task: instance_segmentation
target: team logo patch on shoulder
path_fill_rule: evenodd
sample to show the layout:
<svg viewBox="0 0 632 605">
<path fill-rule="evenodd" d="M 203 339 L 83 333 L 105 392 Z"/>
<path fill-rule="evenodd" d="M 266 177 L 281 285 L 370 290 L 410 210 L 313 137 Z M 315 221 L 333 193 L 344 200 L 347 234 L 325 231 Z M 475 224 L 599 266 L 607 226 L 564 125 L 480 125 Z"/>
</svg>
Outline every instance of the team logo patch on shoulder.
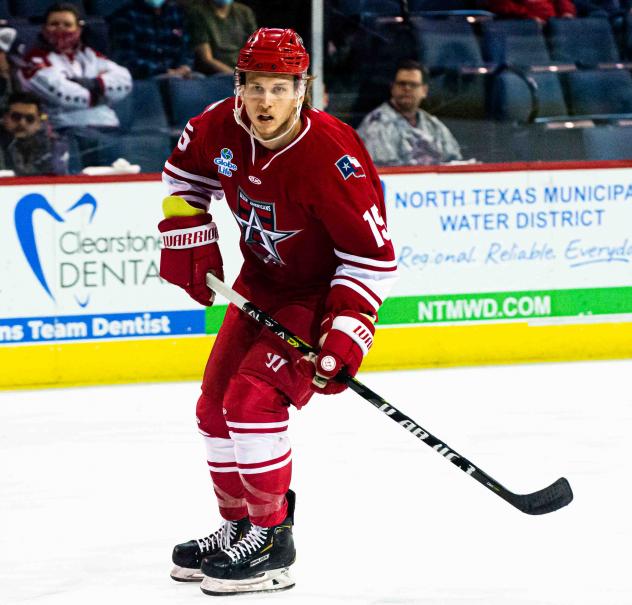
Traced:
<svg viewBox="0 0 632 605">
<path fill-rule="evenodd" d="M 335 162 L 335 164 L 345 180 L 352 176 L 356 178 L 365 177 L 365 173 L 363 168 L 359 161 L 354 157 L 349 155 L 345 155 Z"/>
<path fill-rule="evenodd" d="M 220 156 L 213 159 L 214 164 L 218 166 L 218 172 L 223 175 L 228 177 L 232 177 L 232 171 L 235 171 L 239 168 L 232 162 L 233 156 L 233 152 L 227 148 L 223 148 L 220 153 Z"/>
</svg>

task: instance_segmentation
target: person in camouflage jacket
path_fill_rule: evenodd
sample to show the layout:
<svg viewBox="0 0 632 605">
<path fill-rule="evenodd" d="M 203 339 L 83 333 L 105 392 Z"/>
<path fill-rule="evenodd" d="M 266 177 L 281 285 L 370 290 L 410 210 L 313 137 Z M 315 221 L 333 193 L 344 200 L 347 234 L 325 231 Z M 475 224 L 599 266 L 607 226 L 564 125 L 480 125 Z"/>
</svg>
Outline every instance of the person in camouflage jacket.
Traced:
<svg viewBox="0 0 632 605">
<path fill-rule="evenodd" d="M 409 60 L 400 64 L 391 87 L 391 99 L 367 114 L 358 128 L 358 132 L 376 165 L 383 166 L 406 165 L 428 165 L 444 163 L 462 159 L 461 151 L 458 143 L 450 131 L 440 120 L 418 107 L 428 93 L 425 69 L 415 61 Z"/>
</svg>

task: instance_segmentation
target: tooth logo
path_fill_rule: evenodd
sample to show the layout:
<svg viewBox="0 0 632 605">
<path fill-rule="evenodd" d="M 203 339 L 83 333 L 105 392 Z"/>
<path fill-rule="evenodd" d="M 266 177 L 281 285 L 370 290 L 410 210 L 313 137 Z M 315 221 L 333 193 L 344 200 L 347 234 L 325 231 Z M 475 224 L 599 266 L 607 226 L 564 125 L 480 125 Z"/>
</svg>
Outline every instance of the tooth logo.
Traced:
<svg viewBox="0 0 632 605">
<path fill-rule="evenodd" d="M 31 193 L 21 198 L 16 205 L 14 213 L 14 221 L 18 239 L 24 255 L 30 268 L 41 286 L 51 300 L 55 301 L 55 297 L 51 290 L 43 270 L 35 236 L 34 225 L 34 214 L 38 211 L 43 212 L 59 223 L 65 222 L 64 218 L 53 208 L 45 197 L 38 193 Z M 96 198 L 89 194 L 85 194 L 65 211 L 66 215 L 84 206 L 89 206 L 92 210 L 88 221 L 91 223 L 96 212 L 97 206 Z M 82 302 L 75 296 L 77 303 L 82 307 L 86 307 L 89 301 L 89 296 Z"/>
</svg>

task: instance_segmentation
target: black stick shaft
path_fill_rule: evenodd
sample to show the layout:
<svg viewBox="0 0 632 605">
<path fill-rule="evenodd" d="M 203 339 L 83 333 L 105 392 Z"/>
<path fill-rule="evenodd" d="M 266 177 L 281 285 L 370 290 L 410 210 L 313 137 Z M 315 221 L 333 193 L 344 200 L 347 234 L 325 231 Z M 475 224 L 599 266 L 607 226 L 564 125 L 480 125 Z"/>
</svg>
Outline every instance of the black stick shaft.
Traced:
<svg viewBox="0 0 632 605">
<path fill-rule="evenodd" d="M 530 494 L 521 495 L 513 493 L 475 465 L 388 402 L 354 377 L 342 375 L 337 378 L 383 413 L 470 476 L 499 496 L 523 512 L 530 514 L 541 514 L 554 511 L 570 503 L 573 497 L 569 482 L 563 477 L 546 488 Z M 317 352 L 313 347 L 283 326 L 279 322 L 233 290 L 211 274 L 207 274 L 207 286 L 221 294 L 256 321 L 264 325 L 276 335 L 302 354 L 309 355 Z"/>
</svg>

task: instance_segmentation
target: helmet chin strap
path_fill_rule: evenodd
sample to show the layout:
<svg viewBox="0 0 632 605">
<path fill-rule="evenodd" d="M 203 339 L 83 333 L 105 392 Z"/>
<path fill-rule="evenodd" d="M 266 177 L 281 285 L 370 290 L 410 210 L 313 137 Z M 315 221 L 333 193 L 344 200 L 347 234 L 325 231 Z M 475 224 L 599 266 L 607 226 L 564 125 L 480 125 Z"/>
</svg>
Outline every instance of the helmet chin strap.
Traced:
<svg viewBox="0 0 632 605">
<path fill-rule="evenodd" d="M 271 138 L 264 138 L 257 134 L 256 130 L 252 124 L 248 127 L 243 121 L 241 115 L 244 105 L 242 95 L 242 87 L 238 85 L 236 92 L 233 113 L 235 121 L 239 125 L 253 138 L 262 143 L 269 143 L 280 139 L 287 135 L 295 126 L 300 119 L 300 114 L 302 106 L 302 102 L 298 101 L 294 114 L 294 118 L 291 124 L 283 133 Z M 299 99 L 304 94 L 306 86 L 304 80 L 301 80 L 296 93 L 296 98 Z M 241 104 L 238 103 L 241 99 Z"/>
</svg>

